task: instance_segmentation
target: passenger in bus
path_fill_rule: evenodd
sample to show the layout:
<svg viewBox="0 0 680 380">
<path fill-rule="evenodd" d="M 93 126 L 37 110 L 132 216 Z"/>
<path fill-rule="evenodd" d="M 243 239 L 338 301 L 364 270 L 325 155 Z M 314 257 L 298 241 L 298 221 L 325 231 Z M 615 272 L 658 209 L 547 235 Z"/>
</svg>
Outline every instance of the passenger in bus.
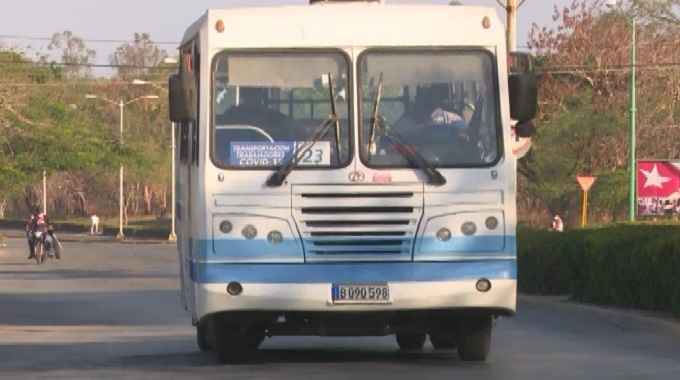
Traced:
<svg viewBox="0 0 680 380">
<path fill-rule="evenodd" d="M 218 125 L 247 125 L 261 128 L 276 140 L 282 140 L 288 133 L 290 120 L 286 115 L 265 106 L 265 101 L 267 96 L 265 88 L 251 87 L 242 87 L 240 90 L 240 101 L 239 105 L 230 107 L 224 114 L 216 116 L 216 121 Z"/>
</svg>

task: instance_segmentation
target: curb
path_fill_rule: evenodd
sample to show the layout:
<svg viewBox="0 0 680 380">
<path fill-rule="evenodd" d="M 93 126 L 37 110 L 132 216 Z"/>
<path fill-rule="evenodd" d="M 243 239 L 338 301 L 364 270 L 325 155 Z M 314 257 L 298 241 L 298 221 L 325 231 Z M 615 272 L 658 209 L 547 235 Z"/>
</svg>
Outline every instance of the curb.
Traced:
<svg viewBox="0 0 680 380">
<path fill-rule="evenodd" d="M 673 318 L 667 315 L 631 309 L 627 309 L 609 308 L 587 304 L 579 303 L 569 300 L 568 296 L 539 296 L 522 294 L 518 294 L 518 300 L 529 307 L 541 308 L 562 313 L 569 313 L 594 318 L 603 322 L 617 326 L 625 330 L 632 329 L 670 335 L 674 335 L 680 337 L 680 319 Z"/>
<path fill-rule="evenodd" d="M 109 243 L 132 244 L 176 244 L 175 242 L 171 242 L 167 239 L 147 238 L 143 238 L 127 237 L 120 240 L 113 236 L 91 236 L 88 234 L 82 234 L 84 235 L 69 233 L 57 233 L 57 236 L 60 242 L 100 243 Z M 21 238 L 25 239 L 25 235 L 23 232 L 3 231 L 4 236 L 7 238 Z"/>
</svg>

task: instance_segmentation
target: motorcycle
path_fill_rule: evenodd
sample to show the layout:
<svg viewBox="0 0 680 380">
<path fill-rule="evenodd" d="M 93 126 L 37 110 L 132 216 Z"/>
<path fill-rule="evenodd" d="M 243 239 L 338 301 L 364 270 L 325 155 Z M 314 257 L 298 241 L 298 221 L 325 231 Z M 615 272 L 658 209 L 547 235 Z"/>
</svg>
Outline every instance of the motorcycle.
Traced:
<svg viewBox="0 0 680 380">
<path fill-rule="evenodd" d="M 41 264 L 45 261 L 46 257 L 61 259 L 61 246 L 52 229 L 48 229 L 45 231 L 37 231 L 34 233 L 35 249 L 35 257 L 37 264 Z"/>
</svg>

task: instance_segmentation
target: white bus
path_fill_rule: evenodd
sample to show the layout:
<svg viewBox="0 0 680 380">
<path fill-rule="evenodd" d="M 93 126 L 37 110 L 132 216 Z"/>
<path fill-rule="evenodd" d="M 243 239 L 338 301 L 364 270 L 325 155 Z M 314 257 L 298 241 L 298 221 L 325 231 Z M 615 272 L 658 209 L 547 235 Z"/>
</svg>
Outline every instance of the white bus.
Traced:
<svg viewBox="0 0 680 380">
<path fill-rule="evenodd" d="M 199 349 L 213 351 L 220 363 L 247 361 L 266 337 L 299 335 L 336 336 L 395 335 L 400 349 L 421 350 L 428 337 L 435 349 L 456 349 L 462 361 L 484 361 L 489 353 L 492 327 L 497 316 L 513 316 L 516 306 L 516 160 L 512 153 L 511 120 L 517 120 L 517 136 L 529 136 L 536 110 L 536 81 L 527 55 L 507 53 L 504 25 L 491 7 L 382 4 L 377 1 L 342 1 L 294 6 L 211 9 L 187 29 L 181 44 L 179 72 L 170 78 L 170 118 L 178 125 L 177 221 L 183 304 L 195 324 Z"/>
</svg>

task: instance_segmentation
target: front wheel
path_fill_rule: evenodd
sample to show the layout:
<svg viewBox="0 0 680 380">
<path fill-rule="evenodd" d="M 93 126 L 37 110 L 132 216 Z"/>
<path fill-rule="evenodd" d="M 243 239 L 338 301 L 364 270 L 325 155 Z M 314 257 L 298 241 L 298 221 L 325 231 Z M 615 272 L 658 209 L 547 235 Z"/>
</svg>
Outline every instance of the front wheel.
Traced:
<svg viewBox="0 0 680 380">
<path fill-rule="evenodd" d="M 212 348 L 208 338 L 209 330 L 207 324 L 199 322 L 196 325 L 197 344 L 199 348 L 203 352 L 210 351 Z"/>
<path fill-rule="evenodd" d="M 212 342 L 212 350 L 219 363 L 224 364 L 233 364 L 246 363 L 252 360 L 256 349 L 249 341 L 247 336 L 241 330 L 238 324 L 215 321 L 211 328 Z"/>
<path fill-rule="evenodd" d="M 44 253 L 43 250 L 42 242 L 38 241 L 35 246 L 35 258 L 38 265 L 39 265 L 44 261 L 43 256 Z"/>
<path fill-rule="evenodd" d="M 401 350 L 420 350 L 423 348 L 426 338 L 426 333 L 410 333 L 396 333 L 396 339 L 398 344 Z"/>
<path fill-rule="evenodd" d="M 489 316 L 475 320 L 469 321 L 461 326 L 458 345 L 458 353 L 461 360 L 466 361 L 485 361 L 490 351 L 491 334 L 492 326 L 492 318 Z"/>
</svg>

